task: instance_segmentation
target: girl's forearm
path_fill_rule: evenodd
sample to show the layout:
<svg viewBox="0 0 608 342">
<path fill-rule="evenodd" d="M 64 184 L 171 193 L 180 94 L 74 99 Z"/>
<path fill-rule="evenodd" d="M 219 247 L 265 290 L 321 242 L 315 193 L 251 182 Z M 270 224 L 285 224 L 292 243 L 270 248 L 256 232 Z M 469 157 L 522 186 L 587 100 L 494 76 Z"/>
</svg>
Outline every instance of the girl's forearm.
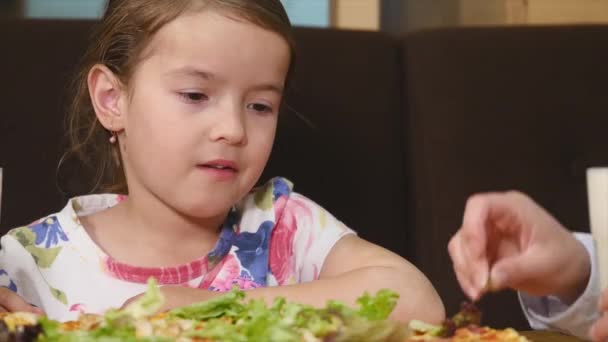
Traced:
<svg viewBox="0 0 608 342">
<path fill-rule="evenodd" d="M 399 269 L 392 267 L 373 266 L 354 270 L 335 277 L 317 280 L 310 282 L 293 285 L 259 288 L 246 291 L 247 298 L 262 298 L 269 304 L 277 297 L 284 297 L 290 301 L 307 304 L 318 307 L 324 306 L 328 300 L 337 300 L 352 306 L 356 305 L 356 299 L 367 292 L 372 295 L 382 289 L 391 289 L 401 296 L 390 318 L 400 321 L 407 322 L 412 319 L 422 320 L 431 323 L 438 323 L 444 319 L 444 309 L 440 299 L 428 281 L 422 277 L 412 277 Z M 199 297 L 204 295 L 199 292 L 192 295 Z M 198 298 L 198 300 L 208 299 L 209 293 L 207 293 L 207 298 Z"/>
</svg>

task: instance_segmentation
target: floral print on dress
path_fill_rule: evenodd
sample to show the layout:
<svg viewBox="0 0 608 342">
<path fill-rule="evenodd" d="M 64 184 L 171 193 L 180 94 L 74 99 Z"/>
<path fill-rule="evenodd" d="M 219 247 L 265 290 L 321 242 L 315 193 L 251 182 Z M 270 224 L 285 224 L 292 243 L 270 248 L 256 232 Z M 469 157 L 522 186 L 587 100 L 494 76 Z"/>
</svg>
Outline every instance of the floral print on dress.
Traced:
<svg viewBox="0 0 608 342">
<path fill-rule="evenodd" d="M 50 217 L 40 222 L 35 224 L 34 224 L 29 227 L 34 233 L 36 236 L 35 244 L 39 246 L 43 244 L 45 248 L 49 248 L 57 245 L 60 240 L 65 241 L 69 241 L 67 236 L 61 227 L 56 217 Z"/>
<path fill-rule="evenodd" d="M 15 238 L 25 249 L 31 255 L 37 266 L 41 269 L 50 269 L 53 265 L 59 253 L 63 250 L 63 246 L 57 246 L 60 241 L 69 242 L 68 238 L 55 216 L 52 216 L 34 223 L 27 227 L 23 227 L 11 230 L 8 234 Z M 64 305 L 68 305 L 68 299 L 65 292 L 52 286 L 47 283 L 45 286 L 48 290 L 51 296 Z"/>
<path fill-rule="evenodd" d="M 55 216 L 52 216 L 34 223 L 29 226 L 15 229 L 10 231 L 9 234 L 15 237 L 20 243 L 32 256 L 39 267 L 46 268 L 51 267 L 54 261 L 63 248 L 58 246 L 60 241 L 68 242 L 68 238 L 66 234 L 63 230 L 59 222 Z"/>
<path fill-rule="evenodd" d="M 232 208 L 228 215 L 225 222 L 222 224 L 222 228 L 219 239 L 212 251 L 207 255 L 207 259 L 211 267 L 215 266 L 223 257 L 227 255 L 231 248 L 236 234 L 238 229 L 238 223 L 239 215 L 235 208 Z"/>
<path fill-rule="evenodd" d="M 294 242 L 298 228 L 298 224 L 305 226 L 301 223 L 307 222 L 310 223 L 313 214 L 307 204 L 300 200 L 290 199 L 286 196 L 282 196 L 276 201 L 280 204 L 276 207 L 281 207 L 280 203 L 290 201 L 289 205 L 281 205 L 285 208 L 281 211 L 281 216 L 272 233 L 269 259 L 270 269 L 279 285 L 292 284 L 296 282 L 294 275 L 296 271 L 295 263 Z"/>
<path fill-rule="evenodd" d="M 259 209 L 266 210 L 271 210 L 279 198 L 285 196 L 289 196 L 290 193 L 293 186 L 292 183 L 282 178 L 274 178 L 261 187 L 254 191 L 254 201 L 256 205 Z"/>
<path fill-rule="evenodd" d="M 222 262 L 221 270 L 218 274 L 215 280 L 208 289 L 212 291 L 226 292 L 230 290 L 235 286 L 243 290 L 247 290 L 260 287 L 262 286 L 255 282 L 252 278 L 247 269 L 240 264 L 240 260 L 232 253 L 227 255 Z"/>
<path fill-rule="evenodd" d="M 18 292 L 18 290 L 16 284 L 9 276 L 5 269 L 0 269 L 0 287 L 4 287 L 14 292 Z"/>
<path fill-rule="evenodd" d="M 255 233 L 245 232 L 238 234 L 235 239 L 234 244 L 237 248 L 235 253 L 248 276 L 249 280 L 261 286 L 265 285 L 269 267 L 269 245 L 274 224 L 271 220 L 263 222 Z"/>
<path fill-rule="evenodd" d="M 79 303 L 71 305 L 69 311 L 72 312 L 77 312 L 81 314 L 86 313 L 87 313 L 86 307 L 85 305 L 81 303 Z"/>
</svg>

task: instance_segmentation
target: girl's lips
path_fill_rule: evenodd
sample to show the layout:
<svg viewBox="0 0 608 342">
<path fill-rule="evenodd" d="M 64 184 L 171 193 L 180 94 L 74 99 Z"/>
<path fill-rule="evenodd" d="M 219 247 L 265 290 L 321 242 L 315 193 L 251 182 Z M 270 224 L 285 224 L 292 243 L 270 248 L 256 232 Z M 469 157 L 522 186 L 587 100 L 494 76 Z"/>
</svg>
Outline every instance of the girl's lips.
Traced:
<svg viewBox="0 0 608 342">
<path fill-rule="evenodd" d="M 213 160 L 202 164 L 198 164 L 197 168 L 205 172 L 205 174 L 211 177 L 216 180 L 224 181 L 231 180 L 235 178 L 238 172 L 238 170 L 235 163 L 231 161 L 225 160 Z"/>
<path fill-rule="evenodd" d="M 198 165 L 198 169 L 204 172 L 205 175 L 210 177 L 214 180 L 221 181 L 227 181 L 232 180 L 236 177 L 237 171 L 231 168 L 218 168 L 210 166 Z"/>
<path fill-rule="evenodd" d="M 231 170 L 235 172 L 238 171 L 237 165 L 234 161 L 221 159 L 218 159 L 214 160 L 208 161 L 198 165 L 199 167 L 212 168 L 220 170 Z"/>
<path fill-rule="evenodd" d="M 210 164 L 199 164 L 201 165 L 197 165 L 197 167 L 202 168 L 206 168 L 220 170 L 229 170 L 234 172 L 238 171 L 237 170 L 231 167 L 219 166 L 220 165 Z"/>
</svg>

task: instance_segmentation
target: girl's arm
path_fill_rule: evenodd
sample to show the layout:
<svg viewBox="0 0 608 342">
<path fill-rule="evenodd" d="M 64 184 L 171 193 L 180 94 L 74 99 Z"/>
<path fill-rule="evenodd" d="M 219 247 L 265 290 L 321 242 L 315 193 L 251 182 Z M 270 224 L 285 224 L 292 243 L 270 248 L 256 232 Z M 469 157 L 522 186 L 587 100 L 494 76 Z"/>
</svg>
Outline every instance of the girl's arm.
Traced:
<svg viewBox="0 0 608 342">
<path fill-rule="evenodd" d="M 440 323 L 444 318 L 445 314 L 441 299 L 429 281 L 418 269 L 401 257 L 383 248 L 362 239 L 354 235 L 347 235 L 338 241 L 326 259 L 320 274 L 319 280 L 301 284 L 257 289 L 247 292 L 252 297 L 261 297 L 270 301 L 276 296 L 283 296 L 291 300 L 318 306 L 324 306 L 327 300 L 334 299 L 339 300 L 351 305 L 366 291 L 374 295 L 380 289 L 387 288 L 399 293 L 400 299 L 391 317 L 396 320 L 407 322 L 412 319 L 416 319 L 431 323 Z"/>
<path fill-rule="evenodd" d="M 440 323 L 444 318 L 444 307 L 436 291 L 426 277 L 410 263 L 396 254 L 353 235 L 347 235 L 339 240 L 334 246 L 325 261 L 318 280 L 300 284 L 253 289 L 246 292 L 249 298 L 262 298 L 270 303 L 276 297 L 280 296 L 292 301 L 323 307 L 329 299 L 342 301 L 353 306 L 357 298 L 367 291 L 373 295 L 380 289 L 387 288 L 399 293 L 400 298 L 391 318 L 403 322 L 416 319 L 431 323 Z M 166 297 L 166 309 L 187 305 L 212 298 L 222 293 L 182 287 L 163 287 L 162 290 Z"/>
</svg>

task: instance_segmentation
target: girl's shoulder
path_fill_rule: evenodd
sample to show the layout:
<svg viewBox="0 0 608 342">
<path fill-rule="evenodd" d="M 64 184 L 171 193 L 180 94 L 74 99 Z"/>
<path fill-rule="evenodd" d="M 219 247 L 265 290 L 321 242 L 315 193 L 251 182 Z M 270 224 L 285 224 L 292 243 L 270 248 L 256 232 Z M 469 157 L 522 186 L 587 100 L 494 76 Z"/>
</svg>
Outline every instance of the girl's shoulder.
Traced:
<svg viewBox="0 0 608 342">
<path fill-rule="evenodd" d="M 242 200 L 236 207 L 241 216 L 241 223 L 248 223 L 252 221 L 259 223 L 270 221 L 277 223 L 286 219 L 290 220 L 318 218 L 322 219 L 334 217 L 317 203 L 301 194 L 293 191 L 294 186 L 292 182 L 285 178 L 281 177 L 274 177 L 264 184 L 253 189 L 251 193 Z"/>
<path fill-rule="evenodd" d="M 36 220 L 26 225 L 11 229 L 5 236 L 12 237 L 23 247 L 29 250 L 48 249 L 54 249 L 67 245 L 70 241 L 70 237 L 78 233 L 81 227 L 79 217 L 103 210 L 116 204 L 121 200 L 121 195 L 107 194 L 100 195 L 89 195 L 71 198 L 62 210 L 58 212 L 50 214 L 42 218 Z"/>
<path fill-rule="evenodd" d="M 270 213 L 278 219 L 282 216 L 283 212 L 295 206 L 306 206 L 311 208 L 311 210 L 323 210 L 316 203 L 299 193 L 293 191 L 294 185 L 290 180 L 282 177 L 274 177 L 262 185 L 255 188 L 236 206 L 242 214 L 247 214 L 251 211 L 260 211 Z"/>
<path fill-rule="evenodd" d="M 244 206 L 247 207 L 247 205 L 254 204 L 256 208 L 265 211 L 273 209 L 274 212 L 277 212 L 275 206 L 283 206 L 289 199 L 293 192 L 293 183 L 287 179 L 282 177 L 274 177 L 265 183 L 257 187 L 255 187 L 241 203 L 240 206 Z"/>
</svg>

